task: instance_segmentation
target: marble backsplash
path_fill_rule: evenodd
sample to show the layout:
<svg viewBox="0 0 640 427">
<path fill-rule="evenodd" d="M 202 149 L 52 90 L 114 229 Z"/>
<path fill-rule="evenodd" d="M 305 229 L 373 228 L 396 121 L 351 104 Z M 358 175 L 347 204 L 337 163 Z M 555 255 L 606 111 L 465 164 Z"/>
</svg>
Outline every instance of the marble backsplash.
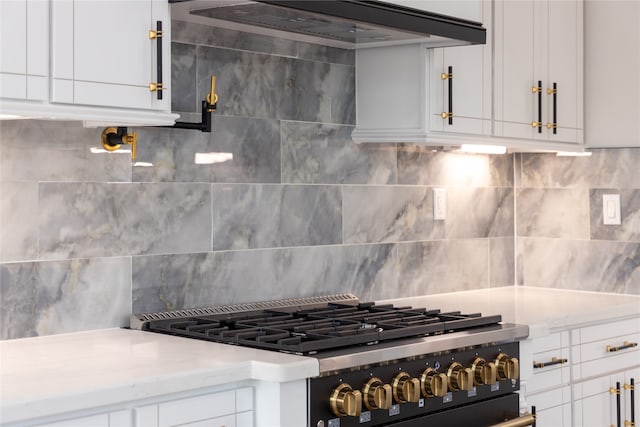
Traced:
<svg viewBox="0 0 640 427">
<path fill-rule="evenodd" d="M 602 150 L 589 159 L 566 160 L 547 155 L 466 155 L 401 145 L 355 145 L 349 139 L 355 121 L 354 52 L 176 22 L 172 26 L 172 108 L 186 120 L 199 120 L 199 102 L 208 89 L 209 76 L 216 73 L 220 99 L 210 134 L 186 130 L 139 128 L 138 161 L 152 163 L 152 167 L 133 166 L 127 153 L 91 153 L 91 148 L 99 145 L 101 129 L 83 128 L 80 123 L 24 120 L 0 122 L 0 340 L 127 325 L 129 313 L 347 292 L 367 300 L 519 284 L 638 293 L 640 190 L 637 168 L 640 150 Z M 599 226 L 594 219 L 602 215 L 599 194 L 610 191 L 621 192 L 624 224 L 619 227 Z M 447 189 L 447 221 L 433 221 L 432 188 Z M 195 164 L 196 153 L 231 153 L 227 161 L 210 164 Z"/>
</svg>

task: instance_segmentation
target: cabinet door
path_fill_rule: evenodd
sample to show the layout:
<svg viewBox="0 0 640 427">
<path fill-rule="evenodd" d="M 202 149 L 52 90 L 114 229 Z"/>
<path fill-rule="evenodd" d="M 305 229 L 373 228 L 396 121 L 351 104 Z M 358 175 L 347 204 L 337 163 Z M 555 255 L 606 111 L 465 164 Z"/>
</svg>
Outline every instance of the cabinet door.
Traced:
<svg viewBox="0 0 640 427">
<path fill-rule="evenodd" d="M 48 0 L 13 0 L 0 2 L 0 97 L 4 98 L 38 100 L 46 100 L 47 92 L 48 56 Z"/>
<path fill-rule="evenodd" d="M 543 77 L 533 77 L 541 74 L 535 70 L 539 63 L 534 60 L 536 51 L 540 42 L 539 33 L 535 31 L 536 26 L 540 19 L 540 8 L 536 1 L 511 1 L 497 0 L 495 4 L 494 28 L 495 36 L 495 61 L 494 66 L 495 86 L 494 90 L 495 100 L 495 132 L 497 136 L 506 136 L 530 139 L 534 137 L 533 121 L 537 121 L 538 101 L 537 94 L 532 93 L 532 87 L 537 87 L 537 80 Z"/>
<path fill-rule="evenodd" d="M 54 102 L 145 109 L 169 110 L 168 93 L 159 101 L 156 93 L 149 90 L 149 83 L 156 82 L 157 40 L 149 39 L 149 30 L 155 30 L 157 20 L 163 21 L 163 33 L 168 36 L 171 24 L 168 20 L 168 4 L 159 0 L 123 0 L 113 1 L 63 0 L 54 2 L 52 9 L 53 13 L 53 84 L 52 97 Z M 164 37 L 162 61 L 164 76 L 170 76 L 169 61 L 170 37 Z"/>
<path fill-rule="evenodd" d="M 582 129 L 583 102 L 582 98 L 583 88 L 583 62 L 582 32 L 582 2 L 574 0 L 552 0 L 547 3 L 547 9 L 542 11 L 546 14 L 547 30 L 541 33 L 549 36 L 544 42 L 542 55 L 548 51 L 547 68 L 542 74 L 546 76 L 543 84 L 545 104 L 543 108 L 545 112 L 544 125 L 557 125 L 556 132 L 548 128 L 544 132 L 550 140 L 569 142 L 580 142 L 578 129 Z M 553 88 L 554 82 L 556 86 L 555 120 L 554 122 L 554 93 L 549 93 Z"/>
</svg>

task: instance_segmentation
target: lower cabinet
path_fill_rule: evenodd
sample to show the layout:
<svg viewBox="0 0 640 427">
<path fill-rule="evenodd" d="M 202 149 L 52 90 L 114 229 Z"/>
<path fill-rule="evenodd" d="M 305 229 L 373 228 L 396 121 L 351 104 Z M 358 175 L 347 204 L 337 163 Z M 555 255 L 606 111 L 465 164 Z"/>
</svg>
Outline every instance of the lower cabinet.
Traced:
<svg viewBox="0 0 640 427">
<path fill-rule="evenodd" d="M 640 399 L 634 388 L 640 377 L 640 317 L 634 317 L 560 331 L 544 337 L 524 341 L 521 346 L 521 374 L 527 407 L 536 406 L 537 425 L 541 427 L 628 427 L 640 424 L 635 415 L 640 405 Z"/>
<path fill-rule="evenodd" d="M 38 424 L 37 427 L 172 427 L 176 426 L 185 427 L 254 427 L 253 405 L 253 387 L 246 387 L 237 389 L 172 400 L 164 400 L 141 406 L 135 406 L 120 410 L 88 416 L 78 417 L 71 417 L 66 420 L 43 424 Z"/>
</svg>

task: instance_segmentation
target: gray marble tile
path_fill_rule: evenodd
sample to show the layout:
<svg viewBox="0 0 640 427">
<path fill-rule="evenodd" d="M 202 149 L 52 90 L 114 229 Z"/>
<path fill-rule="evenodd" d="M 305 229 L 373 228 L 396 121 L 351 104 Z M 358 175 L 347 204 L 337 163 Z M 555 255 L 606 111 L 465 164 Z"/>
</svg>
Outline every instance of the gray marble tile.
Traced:
<svg viewBox="0 0 640 427">
<path fill-rule="evenodd" d="M 38 184 L 30 182 L 9 182 L 1 181 L 0 186 L 0 261 L 5 262 L 10 261 L 33 260 L 37 259 L 38 253 Z"/>
<path fill-rule="evenodd" d="M 370 300 L 397 297 L 397 254 L 394 244 L 375 244 L 373 245 L 354 245 L 292 248 L 283 250 L 283 268 L 282 289 L 285 297 L 302 297 L 343 293 L 352 293 L 362 300 Z"/>
<path fill-rule="evenodd" d="M 325 80 L 325 86 L 329 86 L 324 89 L 329 95 L 331 99 L 331 122 L 335 123 L 355 125 L 356 114 L 355 103 L 355 67 L 336 65 L 331 65 L 329 79 Z"/>
<path fill-rule="evenodd" d="M 397 245 L 398 249 L 398 262 L 399 266 L 398 291 L 401 296 L 407 296 L 485 288 L 489 287 L 489 242 L 485 239 L 472 239 L 470 240 L 448 240 L 429 242 L 401 243 Z"/>
<path fill-rule="evenodd" d="M 627 149 L 602 149 L 592 150 L 592 157 L 558 157 L 552 154 L 522 154 L 523 161 L 522 170 L 522 186 L 527 187 L 569 187 L 586 188 L 590 187 L 607 188 L 640 188 L 640 182 L 640 148 L 629 148 Z"/>
<path fill-rule="evenodd" d="M 204 97 L 210 88 L 210 76 L 214 73 L 217 77 L 217 90 L 219 97 L 217 115 L 241 116 L 322 122 L 329 122 L 331 118 L 331 96 L 324 90 L 325 80 L 330 79 L 330 64 L 223 49 L 198 46 L 198 73 L 197 77 L 198 99 Z"/>
<path fill-rule="evenodd" d="M 298 57 L 303 59 L 347 65 L 351 66 L 355 66 L 355 50 L 345 49 L 338 48 L 302 42 L 297 42 L 298 50 Z"/>
<path fill-rule="evenodd" d="M 547 239 L 525 238 L 522 243 L 523 284 L 529 286 L 536 286 L 620 293 L 640 294 L 640 244 L 636 243 L 600 241 L 582 241 L 555 239 Z"/>
<path fill-rule="evenodd" d="M 468 154 L 449 152 L 432 152 L 430 147 L 417 147 L 405 145 L 400 145 L 398 152 L 398 183 L 403 184 L 446 186 L 501 187 L 513 187 L 513 160 L 512 155 L 492 155 Z"/>
<path fill-rule="evenodd" d="M 171 108 L 173 112 L 191 112 L 200 111 L 201 101 L 196 95 L 196 46 L 187 44 L 173 42 L 171 45 Z"/>
<path fill-rule="evenodd" d="M 13 181 L 88 181 L 107 182 L 122 181 L 126 182 L 131 180 L 131 166 L 130 153 L 91 153 L 91 148 L 101 148 L 101 133 L 104 128 L 83 128 L 81 122 L 46 121 L 42 120 L 17 120 L 15 121 L 3 121 L 0 131 L 0 143 L 3 147 L 2 152 L 2 179 Z"/>
<path fill-rule="evenodd" d="M 0 264 L 0 339 L 18 338 L 123 326 L 128 325 L 128 318 L 131 311 L 131 258 L 104 258 L 100 259 L 78 259 L 67 261 L 17 263 Z"/>
<path fill-rule="evenodd" d="M 515 267 L 514 263 L 515 247 L 515 241 L 514 237 L 503 237 L 499 238 L 493 238 L 489 239 L 489 283 L 491 287 L 512 286 L 515 282 Z"/>
<path fill-rule="evenodd" d="M 591 239 L 598 240 L 611 240 L 640 242 L 640 190 L 614 189 L 590 189 L 590 213 Z M 602 199 L 604 194 L 619 194 L 621 205 L 621 225 L 603 225 L 603 203 Z"/>
<path fill-rule="evenodd" d="M 341 243 L 342 228 L 340 188 L 335 186 L 267 185 L 215 184 L 212 189 L 213 209 L 213 250 L 264 248 L 273 247 L 323 245 Z"/>
<path fill-rule="evenodd" d="M 206 251 L 211 249 L 211 208 L 210 189 L 208 184 L 112 184 L 90 183 L 42 183 L 40 187 L 39 236 L 40 259 L 58 259 L 78 257 L 91 257 L 163 253 L 178 253 Z"/>
<path fill-rule="evenodd" d="M 172 40 L 177 42 L 220 47 L 283 56 L 296 57 L 298 50 L 297 42 L 274 37 L 260 35 L 204 25 L 175 20 L 172 20 Z"/>
<path fill-rule="evenodd" d="M 394 184 L 396 179 L 396 153 L 392 150 L 383 150 L 374 146 L 354 144 L 351 139 L 352 126 L 347 126 L 293 122 L 281 122 L 282 155 L 282 181 L 286 183 L 362 184 Z"/>
<path fill-rule="evenodd" d="M 437 239 L 445 236 L 445 221 L 433 221 L 432 191 L 430 188 L 418 187 L 347 186 L 343 190 L 344 243 L 363 243 L 390 242 Z"/>
<path fill-rule="evenodd" d="M 226 117 L 214 115 L 212 119 L 212 133 L 204 133 L 191 130 L 139 129 L 138 160 L 153 163 L 152 167 L 134 168 L 133 177 L 134 181 L 211 182 L 232 182 L 236 183 L 255 182 L 278 183 L 281 177 L 280 142 L 280 131 L 278 121 L 270 119 L 260 119 L 241 117 Z M 221 158 L 213 163 L 195 163 L 196 157 L 208 153 L 218 153 Z"/>
<path fill-rule="evenodd" d="M 470 188 L 450 187 L 445 189 L 447 193 L 447 219 L 445 220 L 446 238 L 466 238 L 499 237 L 514 236 L 514 203 L 513 190 L 509 188 Z"/>
<path fill-rule="evenodd" d="M 281 271 L 281 250 L 260 250 L 256 251 L 241 251 L 155 256 L 133 257 L 133 313 L 162 311 L 198 307 L 251 302 L 282 298 Z"/>
<path fill-rule="evenodd" d="M 555 237 L 573 239 L 589 239 L 589 195 L 587 189 L 544 189 L 522 188 L 517 191 L 517 235 L 532 237 Z"/>
</svg>

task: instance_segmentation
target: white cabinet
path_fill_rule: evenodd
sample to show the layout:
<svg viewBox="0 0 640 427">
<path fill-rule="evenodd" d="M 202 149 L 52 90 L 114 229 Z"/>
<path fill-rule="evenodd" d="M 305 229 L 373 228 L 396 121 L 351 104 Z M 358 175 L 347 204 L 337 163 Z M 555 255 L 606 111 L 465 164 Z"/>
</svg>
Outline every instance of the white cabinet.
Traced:
<svg viewBox="0 0 640 427">
<path fill-rule="evenodd" d="M 583 140 L 583 0 L 510 1 L 496 0 L 494 4 L 494 41 L 495 45 L 494 70 L 494 131 L 496 136 L 537 140 L 541 149 L 545 148 L 546 143 L 570 143 L 581 144 Z"/>
<path fill-rule="evenodd" d="M 254 426 L 253 417 L 253 388 L 247 387 L 237 389 L 163 402 L 134 409 L 135 421 L 135 427 L 169 427 L 178 426 L 201 427 L 250 427 Z"/>
<path fill-rule="evenodd" d="M 585 26 L 588 30 L 585 34 L 585 142 L 588 147 L 640 147 L 640 69 L 640 28 L 637 24 L 640 19 L 640 2 L 629 1 L 586 0 L 584 6 Z"/>
<path fill-rule="evenodd" d="M 355 142 L 399 142 L 436 144 L 449 133 L 458 134 L 489 135 L 491 130 L 491 1 L 422 2 L 409 0 L 395 3 L 432 11 L 459 16 L 481 22 L 488 30 L 487 45 L 480 45 L 430 49 L 420 44 L 360 49 L 356 51 L 356 128 L 351 136 Z"/>
<path fill-rule="evenodd" d="M 131 412 L 130 410 L 121 410 L 108 413 L 71 419 L 52 423 L 40 424 L 36 427 L 133 427 Z"/>
<path fill-rule="evenodd" d="M 171 74 L 169 4 L 164 0 L 121 0 L 113 1 L 97 0 L 10 0 L 0 2 L 0 114 L 36 118 L 84 121 L 87 125 L 172 125 L 179 115 L 171 113 L 170 90 L 152 92 L 149 85 L 162 83 L 168 90 Z M 162 25 L 162 37 L 150 37 L 150 31 L 156 30 Z"/>
<path fill-rule="evenodd" d="M 134 402 L 129 407 L 114 411 L 88 416 L 76 416 L 70 415 L 68 419 L 44 424 L 39 424 L 35 427 L 172 427 L 176 426 L 187 427 L 254 427 L 254 390 L 251 386 L 197 395 L 196 396 L 176 399 L 159 399 L 157 403 L 146 404 L 142 406 L 136 406 Z"/>
<path fill-rule="evenodd" d="M 521 347 L 521 373 L 522 377 L 521 386 L 526 393 L 527 405 L 536 406 L 538 426 L 570 427 L 572 424 L 571 405 L 570 351 L 569 332 L 563 331 L 539 338 L 522 341 Z"/>
<path fill-rule="evenodd" d="M 170 76 L 170 37 L 149 39 L 149 30 L 156 30 L 159 21 L 165 36 L 169 36 L 170 26 L 167 2 L 158 0 L 118 1 L 59 0 L 52 3 L 52 102 L 145 109 L 170 110 L 169 93 L 153 92 L 149 90 L 150 83 L 158 83 L 157 65 L 160 61 L 163 69 L 162 76 Z M 157 45 L 162 42 L 162 55 L 157 56 Z M 158 99 L 158 93 L 163 97 Z"/>
<path fill-rule="evenodd" d="M 49 27 L 48 12 L 49 4 L 48 0 L 12 0 L 0 2 L 0 98 L 41 101 L 47 98 L 48 55 L 47 36 Z"/>
</svg>

